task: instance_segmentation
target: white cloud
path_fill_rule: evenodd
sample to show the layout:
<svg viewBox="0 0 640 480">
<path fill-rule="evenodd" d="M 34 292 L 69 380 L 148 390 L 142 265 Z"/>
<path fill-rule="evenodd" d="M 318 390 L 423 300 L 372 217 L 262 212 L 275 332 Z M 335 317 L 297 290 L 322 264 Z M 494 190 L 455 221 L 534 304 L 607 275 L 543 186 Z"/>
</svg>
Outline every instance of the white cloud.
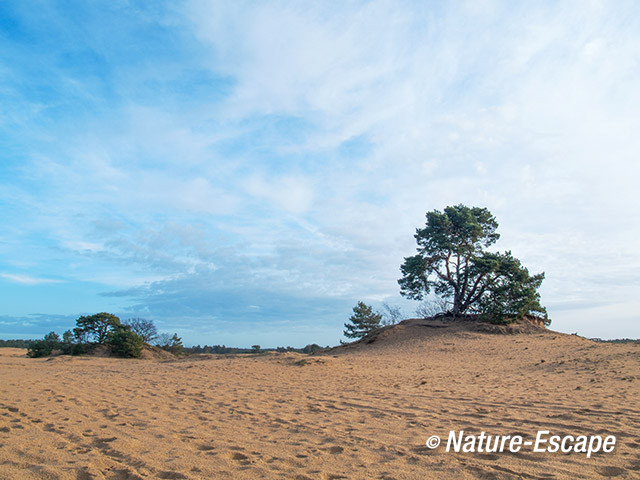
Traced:
<svg viewBox="0 0 640 480">
<path fill-rule="evenodd" d="M 273 3 L 259 6 L 192 2 L 192 17 L 201 38 L 213 48 L 212 68 L 233 73 L 239 85 L 228 106 L 237 115 L 272 113 L 298 115 L 319 127 L 298 144 L 298 152 L 328 151 L 353 135 L 364 135 L 373 143 L 369 156 L 337 167 L 334 161 L 316 177 L 321 205 L 310 219 L 318 230 L 356 248 L 353 262 L 370 261 L 369 268 L 389 280 L 396 274 L 398 257 L 409 252 L 400 232 L 410 236 L 426 210 L 460 202 L 486 205 L 496 214 L 507 233 L 501 245 L 546 271 L 551 303 L 559 302 L 568 290 L 586 302 L 593 294 L 589 278 L 606 278 L 610 268 L 633 272 L 640 259 L 627 240 L 640 234 L 635 181 L 640 168 L 634 160 L 640 153 L 638 138 L 640 93 L 634 85 L 639 73 L 637 21 L 630 21 L 625 7 L 604 9 L 599 3 L 549 6 L 450 6 L 437 13 L 404 3 L 374 2 L 348 4 L 335 16 L 322 6 L 301 10 L 290 4 Z M 538 230 L 547 240 L 533 244 Z M 394 253 L 379 261 L 383 251 Z M 621 248 L 625 256 L 614 257 Z M 561 275 L 569 267 L 572 275 Z"/>
<path fill-rule="evenodd" d="M 274 178 L 266 179 L 256 176 L 254 176 L 246 180 L 245 187 L 248 193 L 254 196 L 268 201 L 278 208 L 290 213 L 299 214 L 303 214 L 311 208 L 314 198 L 313 186 L 309 179 L 302 176 L 285 175 Z"/>
<path fill-rule="evenodd" d="M 35 277 L 28 275 L 24 274 L 20 274 L 0 273 L 0 277 L 1 277 L 12 282 L 27 285 L 35 285 L 55 283 L 61 283 L 61 280 L 42 278 Z"/>
</svg>

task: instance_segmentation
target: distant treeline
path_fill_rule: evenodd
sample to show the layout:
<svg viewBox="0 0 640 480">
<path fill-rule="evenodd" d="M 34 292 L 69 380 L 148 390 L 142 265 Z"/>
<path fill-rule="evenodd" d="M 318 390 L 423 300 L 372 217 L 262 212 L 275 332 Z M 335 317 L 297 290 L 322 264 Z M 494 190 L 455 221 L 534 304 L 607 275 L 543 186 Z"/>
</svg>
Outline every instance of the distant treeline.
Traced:
<svg viewBox="0 0 640 480">
<path fill-rule="evenodd" d="M 183 352 L 187 354 L 196 354 L 200 353 L 211 354 L 235 354 L 258 353 L 271 351 L 280 352 L 293 352 L 309 354 L 323 350 L 323 347 L 316 344 L 310 344 L 302 348 L 286 347 L 268 348 L 262 349 L 259 345 L 255 345 L 251 348 L 228 347 L 224 345 L 215 345 L 211 346 L 207 345 L 202 346 L 184 347 Z M 29 349 L 33 343 L 39 340 L 22 339 L 4 340 L 0 339 L 0 347 Z"/>
<path fill-rule="evenodd" d="M 594 338 L 590 338 L 590 340 L 601 343 L 640 343 L 640 339 L 631 339 L 627 338 L 621 339 L 608 339 Z"/>
<path fill-rule="evenodd" d="M 21 348 L 26 349 L 36 340 L 13 339 L 15 340 L 4 340 L 0 339 L 0 348 L 6 347 L 9 348 Z"/>
<path fill-rule="evenodd" d="M 294 352 L 308 354 L 314 353 L 323 350 L 324 348 L 316 344 L 309 344 L 302 348 L 295 348 L 290 346 L 273 348 L 262 348 L 258 345 L 255 345 L 251 348 L 228 347 L 224 345 L 215 345 L 211 346 L 207 345 L 202 346 L 184 347 L 183 352 L 187 354 L 237 354 L 258 353 L 269 352 L 269 351 L 282 353 L 287 352 Z"/>
</svg>

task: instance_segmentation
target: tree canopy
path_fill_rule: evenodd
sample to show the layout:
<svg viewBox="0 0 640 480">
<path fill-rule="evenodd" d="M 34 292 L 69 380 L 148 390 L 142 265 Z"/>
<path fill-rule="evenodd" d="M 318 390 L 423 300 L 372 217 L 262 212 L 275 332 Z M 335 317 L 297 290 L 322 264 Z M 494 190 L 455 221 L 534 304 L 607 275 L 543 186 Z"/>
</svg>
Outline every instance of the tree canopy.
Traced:
<svg viewBox="0 0 640 480">
<path fill-rule="evenodd" d="M 100 345 L 106 345 L 116 355 L 124 357 L 140 357 L 142 353 L 144 340 L 142 336 L 133 331 L 129 325 L 123 325 L 117 316 L 104 312 L 88 316 L 82 316 L 77 319 L 73 333 L 69 330 L 64 333 L 62 339 L 54 332 L 45 335 L 44 339 L 31 342 L 29 346 L 28 357 L 42 357 L 56 353 L 78 355 L 87 353 Z"/>
<path fill-rule="evenodd" d="M 92 315 L 79 317 L 76 321 L 76 328 L 74 328 L 74 336 L 80 341 L 92 341 L 99 344 L 105 343 L 109 332 L 117 328 L 122 326 L 119 318 L 113 314 L 102 312 Z"/>
<path fill-rule="evenodd" d="M 380 322 L 382 318 L 382 314 L 375 313 L 371 307 L 360 301 L 353 309 L 353 314 L 349 319 L 350 323 L 345 323 L 344 335 L 348 338 L 361 338 L 363 337 L 380 326 Z"/>
<path fill-rule="evenodd" d="M 453 315 L 468 313 L 480 314 L 485 319 L 496 322 L 505 322 L 531 315 L 540 317 L 548 324 L 546 309 L 541 306 L 538 290 L 544 278 L 544 273 L 532 276 L 510 252 L 498 253 L 485 251 L 499 239 L 498 224 L 493 215 L 486 208 L 468 207 L 461 204 L 447 207 L 441 212 L 436 210 L 426 213 L 426 227 L 416 229 L 417 255 L 405 258 L 401 266 L 402 278 L 398 281 L 402 295 L 415 300 L 421 300 L 432 292 L 451 301 Z"/>
<path fill-rule="evenodd" d="M 155 340 L 158 336 L 158 332 L 157 328 L 152 320 L 141 318 L 130 318 L 123 323 L 131 328 L 131 331 L 142 337 L 143 341 L 147 343 L 150 343 Z"/>
</svg>

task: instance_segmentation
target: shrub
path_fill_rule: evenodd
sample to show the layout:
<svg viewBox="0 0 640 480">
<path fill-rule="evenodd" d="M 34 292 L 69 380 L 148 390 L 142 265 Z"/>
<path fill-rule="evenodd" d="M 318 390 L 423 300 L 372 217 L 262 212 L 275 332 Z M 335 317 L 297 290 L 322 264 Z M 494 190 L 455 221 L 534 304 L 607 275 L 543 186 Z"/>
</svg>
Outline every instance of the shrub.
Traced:
<svg viewBox="0 0 640 480">
<path fill-rule="evenodd" d="M 74 355 L 82 355 L 87 353 L 92 350 L 96 346 L 91 344 L 83 343 L 76 343 L 71 345 L 71 354 Z"/>
<path fill-rule="evenodd" d="M 141 356 L 143 349 L 143 338 L 139 335 L 133 332 L 130 328 L 127 328 L 123 327 L 116 328 L 109 332 L 106 338 L 106 342 L 109 346 L 112 352 L 117 355 L 123 357 L 132 357 L 136 358 Z"/>
<path fill-rule="evenodd" d="M 38 340 L 31 343 L 28 350 L 27 355 L 33 358 L 46 356 L 51 355 L 52 350 L 61 350 L 60 337 L 53 331 L 44 336 L 43 340 Z"/>
<path fill-rule="evenodd" d="M 50 355 L 53 350 L 49 343 L 44 340 L 38 340 L 31 343 L 28 350 L 27 355 L 32 358 L 42 357 Z"/>
<path fill-rule="evenodd" d="M 309 344 L 302 348 L 302 353 L 308 354 L 312 354 L 324 350 L 323 347 L 322 347 L 317 344 Z"/>
<path fill-rule="evenodd" d="M 354 314 L 349 319 L 350 323 L 345 323 L 344 335 L 348 338 L 361 338 L 379 327 L 382 317 L 379 313 L 374 313 L 373 308 L 360 301 L 353 309 Z"/>
</svg>

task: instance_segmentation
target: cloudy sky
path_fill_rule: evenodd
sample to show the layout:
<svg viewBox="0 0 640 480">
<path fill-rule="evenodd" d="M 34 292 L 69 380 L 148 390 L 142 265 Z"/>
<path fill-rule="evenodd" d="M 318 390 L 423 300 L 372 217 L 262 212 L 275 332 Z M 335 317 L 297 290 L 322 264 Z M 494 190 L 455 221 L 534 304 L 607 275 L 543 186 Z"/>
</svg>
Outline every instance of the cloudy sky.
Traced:
<svg viewBox="0 0 640 480">
<path fill-rule="evenodd" d="M 0 4 L 0 338 L 32 338 L 71 328 L 79 315 L 107 311 L 125 318 L 139 316 L 154 319 L 162 331 L 179 332 L 187 344 L 276 345 L 335 344 L 356 301 L 399 306 L 411 317 L 417 304 L 400 298 L 397 282 L 403 257 L 414 254 L 414 229 L 423 225 L 425 212 L 458 203 L 489 208 L 500 224 L 498 249 L 512 251 L 532 273 L 546 272 L 541 294 L 556 330 L 606 338 L 640 337 L 640 193 L 640 5 L 635 1 L 517 2 L 302 1 L 242 2 L 14 1 Z"/>
</svg>

